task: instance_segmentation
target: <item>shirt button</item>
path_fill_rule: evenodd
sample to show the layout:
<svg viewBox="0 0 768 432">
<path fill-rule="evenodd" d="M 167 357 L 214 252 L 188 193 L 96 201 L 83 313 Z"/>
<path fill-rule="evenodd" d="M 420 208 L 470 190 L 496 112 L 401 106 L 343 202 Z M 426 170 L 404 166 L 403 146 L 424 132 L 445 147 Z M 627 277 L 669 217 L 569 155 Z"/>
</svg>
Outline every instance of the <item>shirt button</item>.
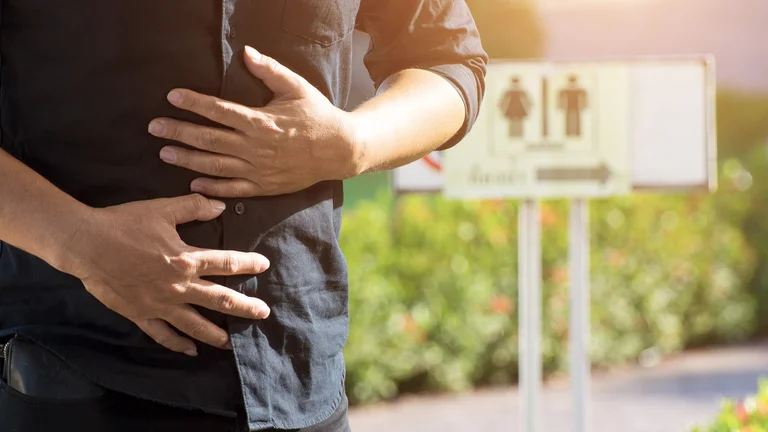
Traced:
<svg viewBox="0 0 768 432">
<path fill-rule="evenodd" d="M 234 206 L 234 212 L 238 215 L 242 215 L 245 213 L 246 209 L 245 203 L 239 202 Z"/>
<path fill-rule="evenodd" d="M 236 31 L 234 27 L 230 27 L 229 31 L 228 32 L 228 38 L 230 41 L 235 39 L 236 35 Z"/>
</svg>

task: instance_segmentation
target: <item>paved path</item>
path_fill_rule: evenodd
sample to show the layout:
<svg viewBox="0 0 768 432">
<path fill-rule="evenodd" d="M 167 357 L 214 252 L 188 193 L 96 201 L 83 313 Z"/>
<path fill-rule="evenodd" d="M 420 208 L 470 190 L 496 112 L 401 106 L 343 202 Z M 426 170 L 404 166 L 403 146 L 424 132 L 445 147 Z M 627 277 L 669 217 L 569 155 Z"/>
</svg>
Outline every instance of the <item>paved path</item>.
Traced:
<svg viewBox="0 0 768 432">
<path fill-rule="evenodd" d="M 593 381 L 593 432 L 687 432 L 692 425 L 708 421 L 717 412 L 721 399 L 725 397 L 739 398 L 755 391 L 759 376 L 768 376 L 768 342 L 757 345 L 734 347 L 688 353 L 665 361 L 653 368 L 629 368 L 619 371 L 597 374 Z M 519 414 L 520 400 L 516 388 L 496 390 L 485 390 L 468 394 L 424 397 L 405 397 L 393 403 L 356 408 L 349 414 L 353 432 L 429 431 L 452 432 L 519 432 Z M 543 402 L 544 407 L 543 432 L 570 431 L 570 397 L 567 382 L 555 381 L 546 386 Z"/>
</svg>

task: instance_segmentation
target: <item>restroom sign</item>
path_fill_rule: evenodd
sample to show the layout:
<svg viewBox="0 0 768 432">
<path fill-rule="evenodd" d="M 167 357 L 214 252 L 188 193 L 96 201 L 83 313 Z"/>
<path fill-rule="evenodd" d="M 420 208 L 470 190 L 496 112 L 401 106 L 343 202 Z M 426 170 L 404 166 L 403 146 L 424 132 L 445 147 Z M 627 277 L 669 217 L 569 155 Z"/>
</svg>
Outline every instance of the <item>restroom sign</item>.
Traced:
<svg viewBox="0 0 768 432">
<path fill-rule="evenodd" d="M 599 197 L 627 193 L 631 190 L 629 131 L 630 117 L 630 75 L 628 67 L 617 64 L 580 64 L 516 63 L 508 65 L 500 64 L 488 69 L 486 94 L 477 123 L 462 143 L 445 154 L 446 192 L 449 196 L 469 198 Z"/>
</svg>

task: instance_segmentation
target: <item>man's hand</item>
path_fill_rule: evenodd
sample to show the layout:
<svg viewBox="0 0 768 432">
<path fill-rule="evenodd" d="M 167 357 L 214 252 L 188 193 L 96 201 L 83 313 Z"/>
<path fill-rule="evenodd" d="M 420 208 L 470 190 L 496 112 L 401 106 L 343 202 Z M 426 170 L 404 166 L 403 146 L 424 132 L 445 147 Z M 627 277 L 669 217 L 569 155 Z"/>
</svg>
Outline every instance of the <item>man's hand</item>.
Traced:
<svg viewBox="0 0 768 432">
<path fill-rule="evenodd" d="M 196 220 L 207 221 L 218 217 L 224 209 L 224 203 L 206 199 L 197 194 L 183 197 L 136 202 L 103 209 L 93 209 L 89 219 L 84 222 L 72 241 L 71 248 L 74 254 L 71 261 L 62 266 L 63 270 L 81 279 L 89 292 L 106 306 L 137 324 L 143 331 L 158 343 L 172 350 L 193 356 L 198 353 L 195 344 L 172 329 L 170 325 L 193 338 L 220 348 L 230 348 L 228 333 L 206 319 L 190 305 L 196 305 L 227 314 L 252 319 L 264 319 L 270 314 L 265 302 L 201 279 L 205 276 L 261 273 L 268 268 L 269 262 L 261 254 L 199 249 L 186 245 L 176 232 L 176 226 Z"/>
<path fill-rule="evenodd" d="M 190 150 L 175 146 L 168 146 L 162 149 L 160 156 L 165 162 L 224 179 L 198 178 L 191 183 L 192 191 L 220 197 L 244 197 L 282 194 L 298 191 L 324 180 L 345 179 L 359 174 L 358 161 L 362 156 L 355 139 L 352 118 L 349 114 L 333 106 L 327 98 L 303 78 L 271 59 L 248 47 L 246 51 L 246 64 L 252 74 L 263 81 L 275 94 L 273 101 L 264 108 L 252 108 L 183 89 L 177 89 L 169 92 L 168 99 L 175 106 L 198 114 L 232 129 L 211 128 L 167 118 L 154 119 L 149 126 L 149 132 L 157 136 L 185 143 L 199 150 Z"/>
</svg>

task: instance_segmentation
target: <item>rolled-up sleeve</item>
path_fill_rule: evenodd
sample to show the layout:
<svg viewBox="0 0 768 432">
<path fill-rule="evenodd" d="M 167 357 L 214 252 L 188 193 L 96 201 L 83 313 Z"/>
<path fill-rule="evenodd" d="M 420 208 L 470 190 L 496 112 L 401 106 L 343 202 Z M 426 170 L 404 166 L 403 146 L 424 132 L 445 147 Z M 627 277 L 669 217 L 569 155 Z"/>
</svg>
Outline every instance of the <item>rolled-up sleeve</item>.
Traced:
<svg viewBox="0 0 768 432">
<path fill-rule="evenodd" d="M 371 36 L 371 44 L 364 60 L 369 73 L 377 88 L 389 77 L 402 70 L 411 69 L 429 70 L 443 77 L 454 86 L 463 99 L 466 111 L 465 123 L 456 135 L 442 146 L 441 150 L 449 148 L 457 143 L 467 134 L 477 118 L 485 89 L 485 76 L 488 57 L 482 46 L 476 25 L 464 0 L 363 0 L 358 17 L 358 28 Z"/>
</svg>

